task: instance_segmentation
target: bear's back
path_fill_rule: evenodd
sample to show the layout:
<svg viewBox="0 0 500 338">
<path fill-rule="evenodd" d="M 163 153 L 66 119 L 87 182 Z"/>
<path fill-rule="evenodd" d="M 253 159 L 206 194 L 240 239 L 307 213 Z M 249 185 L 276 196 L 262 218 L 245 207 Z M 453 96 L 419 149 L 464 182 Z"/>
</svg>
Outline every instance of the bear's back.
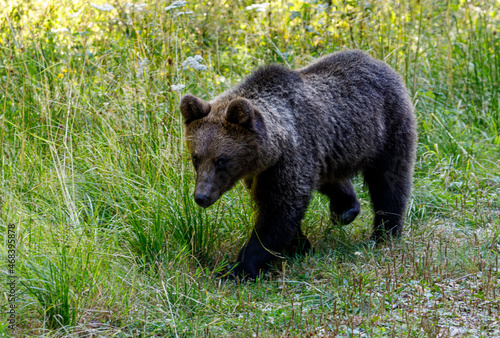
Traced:
<svg viewBox="0 0 500 338">
<path fill-rule="evenodd" d="M 286 68 L 280 65 L 272 64 L 270 65 L 262 66 L 258 68 L 247 77 L 244 80 L 237 88 L 239 95 L 252 99 L 260 98 L 268 96 L 271 97 L 285 99 L 289 99 L 293 94 L 292 88 L 300 87 L 303 81 L 297 72 Z"/>
<path fill-rule="evenodd" d="M 312 75 L 322 75 L 349 76 L 367 72 L 372 72 L 376 73 L 381 72 L 387 73 L 387 72 L 396 74 L 388 65 L 378 60 L 374 59 L 364 52 L 359 50 L 346 50 L 327 55 L 320 58 L 311 64 L 297 71 L 297 72 L 303 76 Z"/>
</svg>

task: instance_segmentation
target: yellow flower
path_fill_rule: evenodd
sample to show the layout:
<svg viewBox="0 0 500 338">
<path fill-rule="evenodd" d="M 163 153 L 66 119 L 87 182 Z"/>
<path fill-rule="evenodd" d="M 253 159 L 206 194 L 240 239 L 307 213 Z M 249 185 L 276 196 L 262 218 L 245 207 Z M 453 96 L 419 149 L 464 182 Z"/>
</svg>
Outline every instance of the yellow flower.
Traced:
<svg viewBox="0 0 500 338">
<path fill-rule="evenodd" d="M 62 79 L 64 76 L 62 73 L 59 73 L 58 76 L 58 78 Z"/>
</svg>

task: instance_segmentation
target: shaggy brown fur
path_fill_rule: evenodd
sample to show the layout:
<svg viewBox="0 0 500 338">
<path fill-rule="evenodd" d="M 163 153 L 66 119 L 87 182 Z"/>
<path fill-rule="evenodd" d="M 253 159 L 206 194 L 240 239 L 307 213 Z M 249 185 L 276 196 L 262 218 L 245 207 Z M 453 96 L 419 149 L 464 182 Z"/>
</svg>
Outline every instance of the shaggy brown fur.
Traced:
<svg viewBox="0 0 500 338">
<path fill-rule="evenodd" d="M 415 155 L 416 131 L 412 105 L 400 76 L 385 63 L 378 61 L 359 51 L 344 51 L 322 57 L 308 67 L 295 71 L 274 65 L 260 68 L 238 85 L 208 102 L 187 94 L 182 98 L 180 108 L 185 120 L 186 139 L 197 173 L 195 201 L 204 208 L 211 205 L 240 179 L 244 179 L 259 210 L 254 230 L 248 242 L 240 252 L 234 270 L 234 274 L 254 278 L 280 253 L 304 252 L 310 248 L 310 243 L 301 231 L 301 224 L 314 188 L 329 196 L 332 220 L 345 224 L 352 222 L 360 211 L 360 206 L 349 178 L 361 171 L 369 189 L 375 214 L 373 238 L 379 242 L 387 236 L 401 235 L 404 215 L 412 184 L 412 171 Z"/>
</svg>

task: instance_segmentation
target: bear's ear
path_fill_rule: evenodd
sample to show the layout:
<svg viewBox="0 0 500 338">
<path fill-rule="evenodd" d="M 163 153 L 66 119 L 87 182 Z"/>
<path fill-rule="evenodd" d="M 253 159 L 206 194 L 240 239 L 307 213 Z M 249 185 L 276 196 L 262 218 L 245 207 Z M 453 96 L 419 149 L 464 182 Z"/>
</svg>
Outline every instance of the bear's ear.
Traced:
<svg viewBox="0 0 500 338">
<path fill-rule="evenodd" d="M 248 100 L 243 98 L 238 98 L 231 101 L 228 106 L 226 112 L 226 120 L 231 123 L 239 125 L 247 129 L 253 130 L 253 125 L 255 113 L 252 103 Z"/>
<path fill-rule="evenodd" d="M 186 125 L 193 121 L 204 117 L 209 114 L 211 108 L 209 103 L 190 94 L 185 94 L 181 99 L 180 105 L 180 109 L 184 119 L 184 122 Z"/>
</svg>

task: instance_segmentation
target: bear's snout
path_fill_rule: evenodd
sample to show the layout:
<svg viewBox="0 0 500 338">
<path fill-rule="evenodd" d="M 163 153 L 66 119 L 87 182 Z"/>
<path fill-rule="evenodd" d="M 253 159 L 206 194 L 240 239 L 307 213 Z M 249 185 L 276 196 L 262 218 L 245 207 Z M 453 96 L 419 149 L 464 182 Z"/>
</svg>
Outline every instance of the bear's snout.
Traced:
<svg viewBox="0 0 500 338">
<path fill-rule="evenodd" d="M 208 196 L 203 194 L 196 194 L 194 197 L 196 203 L 201 207 L 205 208 L 209 206 L 210 204 L 210 200 Z"/>
<path fill-rule="evenodd" d="M 224 171 L 218 171 L 214 168 L 201 164 L 198 168 L 197 181 L 194 193 L 194 200 L 200 207 L 207 208 L 216 202 L 222 194 L 231 188 L 232 184 L 230 175 Z"/>
<path fill-rule="evenodd" d="M 212 183 L 202 182 L 197 185 L 194 192 L 194 200 L 199 206 L 203 208 L 207 208 L 216 202 L 220 196 L 220 192 Z"/>
</svg>

